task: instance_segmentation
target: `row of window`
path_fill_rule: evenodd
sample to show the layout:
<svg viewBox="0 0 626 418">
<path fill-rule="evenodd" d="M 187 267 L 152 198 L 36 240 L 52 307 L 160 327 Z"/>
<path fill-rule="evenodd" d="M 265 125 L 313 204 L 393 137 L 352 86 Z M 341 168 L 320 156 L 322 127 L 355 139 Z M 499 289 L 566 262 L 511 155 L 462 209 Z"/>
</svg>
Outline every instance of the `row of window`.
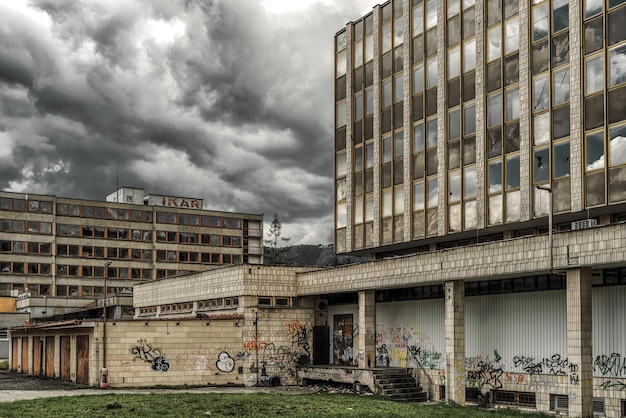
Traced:
<svg viewBox="0 0 626 418">
<path fill-rule="evenodd" d="M 0 231 L 5 232 L 30 233 L 28 234 L 51 234 L 52 230 L 52 225 L 50 222 L 30 221 L 20 220 L 0 219 Z"/>
<path fill-rule="evenodd" d="M 57 224 L 57 235 L 62 236 L 94 238 L 102 238 L 122 240 L 127 240 L 152 242 L 152 231 L 148 230 L 117 228 L 111 228 L 62 224 Z M 182 243 L 190 243 L 215 246 L 240 247 L 243 239 L 239 236 L 233 236 L 172 231 L 162 231 L 156 231 L 156 240 L 159 242 Z"/>
<path fill-rule="evenodd" d="M 57 203 L 55 215 L 88 218 L 130 221 L 153 223 L 153 211 L 145 210 L 135 210 L 97 206 Z M 223 228 L 242 229 L 242 219 L 236 218 L 180 213 L 157 211 L 156 216 L 157 223 L 214 227 Z M 20 212 L 52 214 L 52 201 L 27 200 L 15 198 L 1 197 L 0 202 L 0 210 Z"/>
<path fill-rule="evenodd" d="M 30 254 L 49 255 L 51 254 L 51 250 L 52 244 L 50 243 L 29 242 L 19 241 L 12 241 L 0 240 L 0 253 Z"/>
<path fill-rule="evenodd" d="M 8 295 L 17 290 L 19 294 L 29 293 L 33 296 L 52 296 L 53 286 L 49 284 L 25 283 L 0 283 L 0 295 Z M 103 286 L 74 285 L 56 285 L 56 296 L 84 297 L 94 297 L 103 296 Z M 122 292 L 126 292 L 130 289 L 126 287 L 117 287 L 107 286 L 108 294 L 117 294 Z"/>
</svg>

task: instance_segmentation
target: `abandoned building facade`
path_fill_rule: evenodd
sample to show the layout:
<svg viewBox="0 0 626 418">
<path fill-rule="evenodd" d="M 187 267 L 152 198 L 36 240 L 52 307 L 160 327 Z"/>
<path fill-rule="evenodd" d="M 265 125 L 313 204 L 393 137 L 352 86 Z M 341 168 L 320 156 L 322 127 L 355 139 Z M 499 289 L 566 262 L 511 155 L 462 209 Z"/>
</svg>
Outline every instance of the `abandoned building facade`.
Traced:
<svg viewBox="0 0 626 418">
<path fill-rule="evenodd" d="M 472 403 L 486 397 L 495 405 L 580 416 L 626 416 L 626 259 L 626 67 L 626 1 L 620 0 L 392 0 L 347 25 L 335 35 L 335 248 L 338 253 L 370 256 L 370 262 L 327 269 L 242 264 L 136 284 L 133 295 L 134 319 L 104 323 L 100 320 L 30 325 L 11 329 L 11 368 L 30 373 L 44 373 L 97 384 L 102 366 L 106 365 L 111 386 L 205 382 L 211 384 L 299 384 L 307 380 L 328 380 L 377 387 L 376 372 L 385 369 L 401 369 L 415 377 L 428 399 Z"/>
</svg>

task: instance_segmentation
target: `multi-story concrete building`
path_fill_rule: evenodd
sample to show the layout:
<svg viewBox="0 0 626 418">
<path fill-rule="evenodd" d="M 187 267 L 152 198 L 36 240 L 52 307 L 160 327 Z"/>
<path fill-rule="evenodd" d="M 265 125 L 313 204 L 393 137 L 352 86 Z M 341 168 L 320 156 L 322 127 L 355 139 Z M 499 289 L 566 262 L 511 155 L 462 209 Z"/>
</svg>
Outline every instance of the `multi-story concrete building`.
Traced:
<svg viewBox="0 0 626 418">
<path fill-rule="evenodd" d="M 262 215 L 204 210 L 202 199 L 145 195 L 143 189 L 122 188 L 107 196 L 106 201 L 93 201 L 42 195 L 0 192 L 0 294 L 29 295 L 33 298 L 29 310 L 35 316 L 55 314 L 54 307 L 78 307 L 103 295 L 105 277 L 109 294 L 132 288 L 135 283 L 209 269 L 216 266 L 246 263 L 262 263 L 263 254 L 262 237 Z"/>
<path fill-rule="evenodd" d="M 441 382 L 440 396 L 462 403 L 490 392 L 494 403 L 568 412 L 572 416 L 589 416 L 593 411 L 611 416 L 626 415 L 624 352 L 626 333 L 614 330 L 626 312 L 626 254 L 623 249 L 626 212 L 626 19 L 625 0 L 523 0 L 391 0 L 344 27 L 335 35 L 335 242 L 337 252 L 367 255 L 382 262 L 342 272 L 341 285 L 330 271 L 324 274 L 324 286 L 311 286 L 329 294 L 328 319 L 352 313 L 361 335 L 371 331 L 376 343 L 359 340 L 359 351 L 383 356 L 390 365 L 422 364 L 432 382 Z M 338 293 L 344 295 L 352 286 L 354 307 L 332 303 Z M 298 295 L 307 296 L 308 275 L 302 275 Z"/>
<path fill-rule="evenodd" d="M 470 0 L 398 0 L 389 2 L 345 27 L 336 36 L 335 105 L 336 208 L 335 240 L 338 253 L 354 252 L 382 256 L 390 254 L 459 245 L 530 234 L 546 229 L 550 206 L 559 229 L 569 229 L 572 221 L 594 218 L 604 223 L 626 220 L 626 55 L 625 2 L 617 0 L 587 0 L 573 4 L 563 0 Z"/>
</svg>

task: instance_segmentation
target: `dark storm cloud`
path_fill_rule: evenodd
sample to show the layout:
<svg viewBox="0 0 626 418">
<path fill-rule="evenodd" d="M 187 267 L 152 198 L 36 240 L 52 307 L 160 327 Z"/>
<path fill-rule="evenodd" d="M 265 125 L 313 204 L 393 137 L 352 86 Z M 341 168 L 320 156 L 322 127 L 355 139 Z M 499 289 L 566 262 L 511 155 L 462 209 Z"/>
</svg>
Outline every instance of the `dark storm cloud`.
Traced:
<svg viewBox="0 0 626 418">
<path fill-rule="evenodd" d="M 266 214 L 268 224 L 274 211 L 280 214 L 285 234 L 292 237 L 292 243 L 307 242 L 315 243 L 332 241 L 333 161 L 333 34 L 349 20 L 374 4 L 364 0 L 311 3 L 307 9 L 277 14 L 265 10 L 263 1 L 250 0 L 206 1 L 161 0 L 53 1 L 33 1 L 28 8 L 0 6 L 0 188 L 7 190 L 101 199 L 118 184 L 143 187 L 150 193 L 204 197 L 207 208 Z"/>
</svg>

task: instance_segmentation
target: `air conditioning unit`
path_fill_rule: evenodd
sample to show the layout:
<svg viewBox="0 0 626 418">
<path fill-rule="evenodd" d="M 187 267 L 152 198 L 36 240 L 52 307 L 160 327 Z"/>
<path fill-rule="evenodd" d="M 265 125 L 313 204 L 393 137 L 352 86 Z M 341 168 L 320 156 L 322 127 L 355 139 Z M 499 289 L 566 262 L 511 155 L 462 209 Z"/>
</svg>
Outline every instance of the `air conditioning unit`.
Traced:
<svg viewBox="0 0 626 418">
<path fill-rule="evenodd" d="M 585 220 L 581 220 L 573 222 L 572 222 L 571 226 L 571 230 L 580 230 L 585 229 L 592 228 L 597 226 L 597 220 L 595 219 L 583 219 Z"/>
</svg>

